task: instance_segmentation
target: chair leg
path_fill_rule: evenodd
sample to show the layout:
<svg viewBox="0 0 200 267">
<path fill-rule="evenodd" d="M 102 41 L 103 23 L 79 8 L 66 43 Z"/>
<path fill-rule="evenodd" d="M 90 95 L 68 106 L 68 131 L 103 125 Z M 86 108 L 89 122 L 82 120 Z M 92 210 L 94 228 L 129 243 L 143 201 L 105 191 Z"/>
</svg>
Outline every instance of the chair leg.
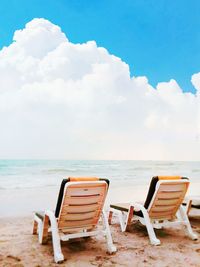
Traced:
<svg viewBox="0 0 200 267">
<path fill-rule="evenodd" d="M 132 206 L 130 206 L 127 216 L 125 227 L 125 231 L 127 231 L 129 228 L 130 227 L 133 216 L 134 211 L 134 207 Z"/>
<path fill-rule="evenodd" d="M 152 245 L 160 245 L 161 242 L 160 241 L 156 236 L 152 225 L 150 221 L 149 216 L 145 208 L 143 207 L 142 206 L 141 210 L 143 214 L 145 222 L 145 223 L 147 230 L 149 236 L 150 242 Z"/>
<path fill-rule="evenodd" d="M 127 221 L 129 217 L 129 213 L 125 215 L 124 212 L 121 211 L 116 209 L 111 208 L 111 212 L 116 214 L 119 220 L 120 227 L 122 232 L 126 231 L 127 223 Z"/>
<path fill-rule="evenodd" d="M 112 222 L 112 220 L 113 212 L 111 211 L 109 211 L 108 222 L 110 226 Z"/>
<path fill-rule="evenodd" d="M 188 215 L 191 209 L 192 205 L 192 200 L 189 200 L 186 206 L 187 215 Z"/>
<path fill-rule="evenodd" d="M 33 230 L 33 234 L 37 234 L 38 231 L 38 239 L 40 244 L 42 244 L 42 238 L 43 224 L 42 220 L 36 215 L 34 215 L 34 219 Z"/>
<path fill-rule="evenodd" d="M 198 237 L 193 231 L 189 220 L 187 214 L 182 206 L 181 205 L 179 209 L 180 213 L 180 216 L 181 214 L 182 220 L 183 220 L 187 230 L 189 237 L 193 240 L 197 240 L 198 238 Z"/>
<path fill-rule="evenodd" d="M 38 223 L 38 235 L 39 243 L 42 244 L 42 240 L 43 228 L 43 222 L 40 220 Z"/>
<path fill-rule="evenodd" d="M 62 253 L 61 246 L 60 238 L 57 230 L 56 229 L 52 229 L 52 235 L 53 247 L 54 255 L 54 259 L 56 263 L 62 262 L 64 259 L 64 257 Z"/>
<path fill-rule="evenodd" d="M 49 218 L 46 214 L 44 217 L 43 224 L 42 234 L 41 238 L 41 242 L 42 244 L 46 244 L 48 240 L 48 234 L 49 222 Z"/>
<path fill-rule="evenodd" d="M 64 255 L 62 253 L 61 246 L 61 242 L 58 230 L 57 222 L 54 213 L 51 211 L 46 211 L 45 214 L 45 216 L 48 216 L 51 224 L 52 239 L 54 255 L 54 259 L 56 263 L 60 263 L 60 262 L 64 261 Z"/>
<path fill-rule="evenodd" d="M 106 235 L 107 244 L 108 252 L 111 254 L 117 251 L 116 247 L 113 243 L 112 237 L 111 235 L 110 228 L 108 223 L 108 219 L 105 211 L 103 209 L 102 213 L 102 217 L 104 226 L 105 227 Z"/>
<path fill-rule="evenodd" d="M 35 235 L 37 234 L 37 230 L 38 224 L 36 220 L 34 220 L 33 225 L 33 229 L 32 234 Z"/>
</svg>

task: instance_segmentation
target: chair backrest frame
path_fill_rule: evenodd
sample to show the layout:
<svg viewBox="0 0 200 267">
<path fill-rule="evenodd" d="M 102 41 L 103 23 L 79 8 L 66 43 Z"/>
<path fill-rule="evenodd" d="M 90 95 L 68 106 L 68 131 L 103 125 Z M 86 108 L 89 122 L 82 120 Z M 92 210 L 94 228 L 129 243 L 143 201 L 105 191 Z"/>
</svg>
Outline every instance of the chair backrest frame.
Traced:
<svg viewBox="0 0 200 267">
<path fill-rule="evenodd" d="M 147 208 L 150 218 L 153 219 L 161 220 L 168 219 L 166 220 L 174 219 L 179 208 L 182 203 L 188 188 L 190 182 L 186 179 L 179 179 L 175 180 L 160 180 L 157 182 L 155 191 L 149 205 L 148 210 Z"/>
<path fill-rule="evenodd" d="M 174 176 L 156 176 L 152 177 L 149 187 L 148 193 L 147 194 L 146 199 L 144 203 L 144 206 L 147 210 L 148 208 L 150 203 L 155 192 L 156 186 L 158 181 L 163 180 L 190 180 L 186 177 Z"/>
<path fill-rule="evenodd" d="M 59 192 L 56 206 L 55 213 L 55 217 L 58 218 L 59 216 L 61 206 L 63 198 L 65 187 L 65 185 L 71 181 L 71 179 L 74 183 L 76 181 L 74 180 L 79 181 L 90 181 L 94 180 L 99 181 L 105 181 L 108 185 L 109 188 L 109 183 L 110 183 L 108 179 L 104 178 L 88 177 L 81 177 L 73 178 L 75 177 L 70 177 L 68 178 L 64 178 L 61 183 Z"/>
<path fill-rule="evenodd" d="M 96 181 L 81 181 L 69 182 L 65 183 L 63 195 L 58 216 L 58 228 L 64 231 L 74 230 L 79 229 L 89 229 L 94 228 L 97 224 L 99 220 L 104 204 L 108 189 L 108 184 L 107 179 L 105 180 L 101 179 Z"/>
</svg>

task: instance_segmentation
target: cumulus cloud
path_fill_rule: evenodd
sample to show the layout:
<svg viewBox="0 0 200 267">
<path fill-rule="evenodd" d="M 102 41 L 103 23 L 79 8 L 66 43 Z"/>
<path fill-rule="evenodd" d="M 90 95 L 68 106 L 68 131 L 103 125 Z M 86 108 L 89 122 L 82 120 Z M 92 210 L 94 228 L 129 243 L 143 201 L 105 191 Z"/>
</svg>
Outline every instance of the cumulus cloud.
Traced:
<svg viewBox="0 0 200 267">
<path fill-rule="evenodd" d="M 147 77 L 131 77 L 128 65 L 119 58 L 111 54 L 104 48 L 100 47 L 93 41 L 81 44 L 72 44 L 59 27 L 44 19 L 35 19 L 25 25 L 24 29 L 15 31 L 12 44 L 0 50 L 0 119 L 1 125 L 0 158 L 55 158 L 78 159 L 143 159 L 200 160 L 200 137 L 199 108 L 200 74 L 192 75 L 192 82 L 197 90 L 196 94 L 184 93 L 175 80 L 159 83 L 155 89 L 148 82 Z"/>
</svg>

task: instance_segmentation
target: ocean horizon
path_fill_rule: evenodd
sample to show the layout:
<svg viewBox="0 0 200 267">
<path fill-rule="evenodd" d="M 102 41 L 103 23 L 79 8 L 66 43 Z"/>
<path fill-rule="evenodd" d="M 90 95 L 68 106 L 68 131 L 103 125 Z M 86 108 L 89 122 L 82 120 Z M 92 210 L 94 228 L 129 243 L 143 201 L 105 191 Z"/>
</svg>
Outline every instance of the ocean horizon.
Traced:
<svg viewBox="0 0 200 267">
<path fill-rule="evenodd" d="M 92 176 L 108 178 L 114 186 L 129 185 L 143 185 L 149 182 L 152 176 L 167 175 L 176 175 L 189 177 L 191 181 L 198 182 L 200 175 L 200 161 L 167 161 L 119 160 L 44 160 L 46 159 L 38 160 L 32 160 L 28 159 L 24 160 L 18 159 L 13 160 L 9 159 L 4 160 L 0 160 L 0 190 L 9 189 L 31 188 L 55 186 L 59 185 L 62 179 L 71 176 Z"/>
</svg>

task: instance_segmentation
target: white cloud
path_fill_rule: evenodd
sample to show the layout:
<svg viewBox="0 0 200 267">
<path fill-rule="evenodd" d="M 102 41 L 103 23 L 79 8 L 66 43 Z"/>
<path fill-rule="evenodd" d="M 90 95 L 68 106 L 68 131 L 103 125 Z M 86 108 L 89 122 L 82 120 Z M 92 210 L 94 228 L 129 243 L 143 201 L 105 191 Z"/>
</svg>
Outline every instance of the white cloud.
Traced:
<svg viewBox="0 0 200 267">
<path fill-rule="evenodd" d="M 110 55 L 105 48 L 98 47 L 93 40 L 83 44 L 74 44 L 69 41 L 59 27 L 43 19 L 34 19 L 26 25 L 24 29 L 15 32 L 12 44 L 0 50 L 0 119 L 1 125 L 0 158 L 52 158 L 85 159 L 159 159 L 200 160 L 200 137 L 199 110 L 200 74 L 192 75 L 192 82 L 197 90 L 196 95 L 189 93 L 184 93 L 175 80 L 158 84 L 156 89 L 149 84 L 146 77 L 130 77 L 129 66 L 116 56 Z"/>
</svg>

